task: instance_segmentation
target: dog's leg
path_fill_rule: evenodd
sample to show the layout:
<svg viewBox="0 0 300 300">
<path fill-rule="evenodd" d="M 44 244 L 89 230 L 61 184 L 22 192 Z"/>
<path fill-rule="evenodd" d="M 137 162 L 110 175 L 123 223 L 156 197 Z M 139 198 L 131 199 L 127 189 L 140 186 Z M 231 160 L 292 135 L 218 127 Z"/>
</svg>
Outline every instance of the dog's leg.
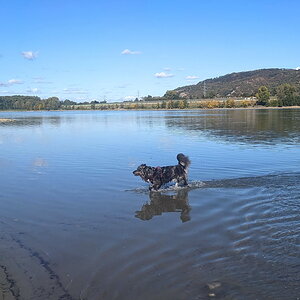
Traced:
<svg viewBox="0 0 300 300">
<path fill-rule="evenodd" d="M 187 186 L 188 185 L 187 180 L 187 178 L 185 177 L 183 178 L 184 184 L 184 186 Z"/>
<path fill-rule="evenodd" d="M 163 185 L 160 183 L 156 183 L 151 187 L 156 191 Z"/>
</svg>

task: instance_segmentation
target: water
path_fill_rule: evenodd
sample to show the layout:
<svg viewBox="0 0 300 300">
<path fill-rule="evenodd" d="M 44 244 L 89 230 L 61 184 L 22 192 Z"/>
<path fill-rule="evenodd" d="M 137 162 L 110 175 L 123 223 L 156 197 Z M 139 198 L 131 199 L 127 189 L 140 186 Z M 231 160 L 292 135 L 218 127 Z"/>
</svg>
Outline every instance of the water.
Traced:
<svg viewBox="0 0 300 300">
<path fill-rule="evenodd" d="M 11 299 L 266 299 L 300 299 L 299 181 L 300 177 L 300 109 L 264 110 L 133 111 L 127 112 L 1 112 L 0 118 L 13 118 L 14 122 L 0 123 L 0 298 Z M 147 184 L 131 173 L 141 162 L 153 166 L 174 165 L 179 151 L 189 155 L 192 162 L 189 175 L 190 187 L 185 189 L 167 186 L 157 193 L 149 193 Z"/>
</svg>

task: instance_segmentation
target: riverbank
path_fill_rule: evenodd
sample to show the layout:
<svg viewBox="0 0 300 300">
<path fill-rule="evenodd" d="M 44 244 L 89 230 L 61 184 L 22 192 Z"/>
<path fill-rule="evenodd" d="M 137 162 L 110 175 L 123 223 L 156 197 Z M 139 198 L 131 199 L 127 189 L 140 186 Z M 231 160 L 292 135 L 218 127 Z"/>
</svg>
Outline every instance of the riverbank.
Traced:
<svg viewBox="0 0 300 300">
<path fill-rule="evenodd" d="M 0 114 L 2 111 L 3 113 L 8 112 L 33 112 L 54 111 L 62 111 L 60 112 L 67 111 L 111 111 L 174 111 L 203 110 L 246 110 L 248 109 L 253 110 L 262 109 L 266 110 L 271 109 L 279 109 L 277 110 L 286 109 L 300 109 L 300 106 L 287 106 L 281 107 L 265 106 L 261 106 L 255 105 L 257 106 L 237 107 L 190 107 L 179 109 L 181 108 L 133 108 L 135 109 L 129 108 L 117 108 L 97 109 L 83 108 L 73 109 L 69 109 L 47 110 L 0 110 Z M 0 123 L 5 123 L 14 122 L 15 120 L 16 119 L 0 118 Z"/>
</svg>

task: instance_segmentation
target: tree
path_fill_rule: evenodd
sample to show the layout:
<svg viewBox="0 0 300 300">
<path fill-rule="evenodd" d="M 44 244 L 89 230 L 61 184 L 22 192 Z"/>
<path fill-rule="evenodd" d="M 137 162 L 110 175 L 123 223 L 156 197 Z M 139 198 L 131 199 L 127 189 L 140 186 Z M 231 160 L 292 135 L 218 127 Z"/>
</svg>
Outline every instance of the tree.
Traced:
<svg viewBox="0 0 300 300">
<path fill-rule="evenodd" d="M 235 107 L 235 101 L 232 99 L 227 99 L 225 102 L 225 107 L 227 108 L 231 108 Z"/>
<path fill-rule="evenodd" d="M 184 105 L 184 101 L 180 100 L 182 101 L 179 101 L 179 107 L 180 109 L 184 109 L 185 108 Z"/>
<path fill-rule="evenodd" d="M 52 97 L 48 98 L 44 100 L 45 102 L 45 109 L 51 110 L 55 110 L 60 108 L 61 102 L 60 104 L 59 98 L 55 97 Z"/>
<path fill-rule="evenodd" d="M 171 100 L 175 100 L 180 99 L 180 98 L 179 94 L 175 91 L 168 90 L 163 97 L 163 98 Z"/>
<path fill-rule="evenodd" d="M 166 109 L 167 107 L 167 102 L 166 101 L 162 101 L 161 106 L 162 109 Z"/>
<path fill-rule="evenodd" d="M 187 100 L 188 99 L 185 99 L 183 100 L 184 108 L 188 108 L 189 104 Z"/>
<path fill-rule="evenodd" d="M 207 98 L 215 98 L 216 97 L 216 93 L 213 91 L 209 91 L 207 94 Z"/>
<path fill-rule="evenodd" d="M 259 105 L 263 105 L 265 106 L 268 102 L 270 98 L 270 93 L 267 87 L 266 86 L 262 86 L 258 89 L 258 93 L 256 94 L 257 100 L 258 98 L 257 103 Z"/>
<path fill-rule="evenodd" d="M 295 104 L 296 100 L 295 89 L 292 85 L 288 84 L 283 84 L 279 86 L 278 86 L 276 91 L 279 104 L 279 106 L 291 106 Z"/>
<path fill-rule="evenodd" d="M 169 109 L 173 109 L 174 107 L 174 101 L 171 100 L 167 102 L 167 108 Z"/>
<path fill-rule="evenodd" d="M 68 99 L 65 99 L 62 103 L 62 105 L 68 106 L 69 105 L 76 105 L 77 103 Z"/>
</svg>

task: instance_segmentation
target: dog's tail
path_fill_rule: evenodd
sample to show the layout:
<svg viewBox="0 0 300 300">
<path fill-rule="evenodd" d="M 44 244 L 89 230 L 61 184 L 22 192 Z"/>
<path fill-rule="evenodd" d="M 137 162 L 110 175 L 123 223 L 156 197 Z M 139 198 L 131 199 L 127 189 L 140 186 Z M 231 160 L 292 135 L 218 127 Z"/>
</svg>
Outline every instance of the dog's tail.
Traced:
<svg viewBox="0 0 300 300">
<path fill-rule="evenodd" d="M 191 162 L 188 157 L 181 153 L 180 152 L 177 156 L 177 161 L 178 159 L 179 164 L 185 168 L 190 167 L 188 166 L 192 163 Z"/>
</svg>

